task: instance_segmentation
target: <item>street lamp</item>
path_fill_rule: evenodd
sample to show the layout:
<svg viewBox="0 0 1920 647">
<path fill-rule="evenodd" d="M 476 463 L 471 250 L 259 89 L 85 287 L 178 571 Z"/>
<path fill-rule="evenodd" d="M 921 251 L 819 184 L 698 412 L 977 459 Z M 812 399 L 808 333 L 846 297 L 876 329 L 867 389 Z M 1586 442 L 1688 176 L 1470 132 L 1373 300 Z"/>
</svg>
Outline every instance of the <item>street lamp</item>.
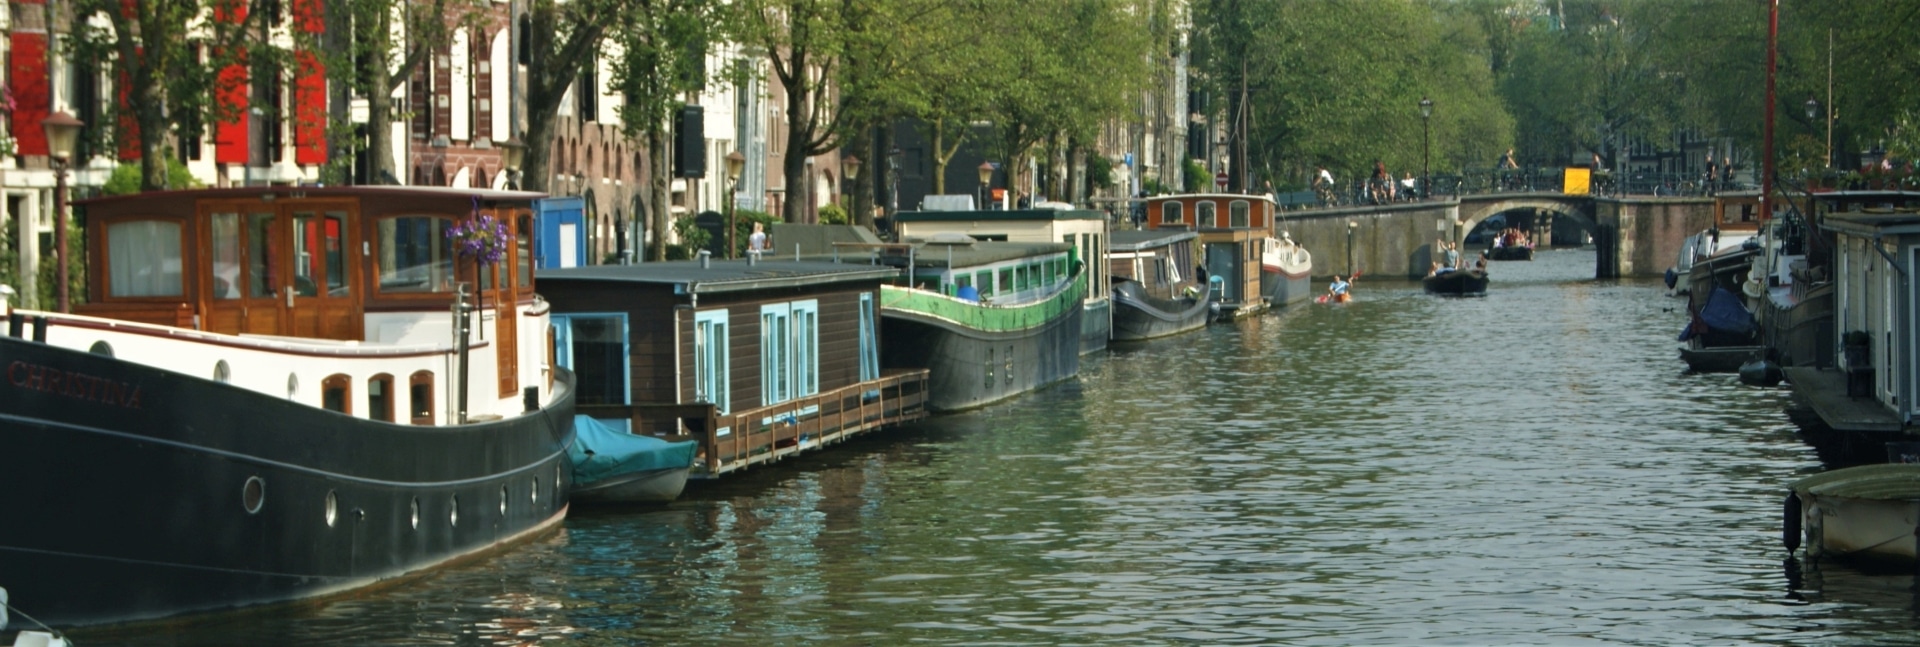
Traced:
<svg viewBox="0 0 1920 647">
<path fill-rule="evenodd" d="M 515 190 L 519 189 L 520 174 L 526 146 L 516 135 L 513 136 L 497 145 L 501 150 L 503 164 L 508 173 L 509 188 Z"/>
<path fill-rule="evenodd" d="M 994 167 L 990 161 L 984 161 L 977 169 L 979 181 L 980 203 L 980 209 L 986 210 L 987 193 L 994 171 Z"/>
<path fill-rule="evenodd" d="M 1354 260 L 1354 237 L 1358 222 L 1350 220 L 1347 224 L 1348 229 L 1347 242 L 1347 269 L 1350 276 L 1355 265 Z"/>
<path fill-rule="evenodd" d="M 858 174 L 860 169 L 861 161 L 857 156 L 849 155 L 842 159 L 842 165 L 844 180 L 851 181 L 857 179 Z"/>
<path fill-rule="evenodd" d="M 1430 148 L 1430 136 L 1429 123 L 1433 108 L 1433 100 L 1423 97 L 1418 103 L 1423 123 L 1423 172 L 1421 188 L 1422 197 L 1430 197 L 1430 168 L 1429 164 Z"/>
<path fill-rule="evenodd" d="M 737 186 L 745 164 L 745 157 L 736 149 L 725 157 L 728 194 L 725 204 L 727 211 L 727 258 L 733 258 L 735 253 L 735 217 L 737 197 Z"/>
<path fill-rule="evenodd" d="M 60 313 L 67 313 L 70 309 L 68 266 L 67 199 L 66 172 L 80 131 L 85 124 L 64 111 L 56 111 L 42 120 L 49 146 L 49 156 L 55 170 L 56 184 L 54 196 L 55 212 L 56 308 Z"/>
</svg>

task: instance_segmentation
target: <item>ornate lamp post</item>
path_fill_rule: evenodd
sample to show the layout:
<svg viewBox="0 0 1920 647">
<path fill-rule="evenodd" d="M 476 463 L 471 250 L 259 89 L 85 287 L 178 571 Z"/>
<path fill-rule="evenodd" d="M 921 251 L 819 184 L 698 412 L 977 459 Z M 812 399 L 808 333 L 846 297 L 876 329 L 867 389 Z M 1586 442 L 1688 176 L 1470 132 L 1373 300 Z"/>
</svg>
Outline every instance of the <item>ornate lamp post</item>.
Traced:
<svg viewBox="0 0 1920 647">
<path fill-rule="evenodd" d="M 1423 125 L 1423 172 L 1421 184 L 1421 193 L 1423 197 L 1430 197 L 1430 168 L 1429 164 L 1430 148 L 1430 136 L 1429 123 L 1433 108 L 1433 100 L 1424 97 L 1418 102 Z"/>
<path fill-rule="evenodd" d="M 54 196 L 55 212 L 56 308 L 60 313 L 70 312 L 70 303 L 68 270 L 67 197 L 66 173 L 77 138 L 84 124 L 64 111 L 56 111 L 45 118 L 43 122 L 49 146 L 49 155 L 55 171 L 56 183 Z"/>
<path fill-rule="evenodd" d="M 980 204 L 979 208 L 983 210 L 987 209 L 987 192 L 991 182 L 994 171 L 994 165 L 989 161 L 983 161 L 981 165 L 977 168 L 979 182 Z"/>
<path fill-rule="evenodd" d="M 745 157 L 737 150 L 728 154 L 725 159 L 727 183 L 727 194 L 725 204 L 727 212 L 727 258 L 733 258 L 735 253 L 735 218 L 738 182 L 745 165 Z"/>
<path fill-rule="evenodd" d="M 499 142 L 497 146 L 501 149 L 503 165 L 508 174 L 508 188 L 515 190 L 519 189 L 521 166 L 526 148 L 525 144 L 515 135 L 504 141 Z"/>
</svg>

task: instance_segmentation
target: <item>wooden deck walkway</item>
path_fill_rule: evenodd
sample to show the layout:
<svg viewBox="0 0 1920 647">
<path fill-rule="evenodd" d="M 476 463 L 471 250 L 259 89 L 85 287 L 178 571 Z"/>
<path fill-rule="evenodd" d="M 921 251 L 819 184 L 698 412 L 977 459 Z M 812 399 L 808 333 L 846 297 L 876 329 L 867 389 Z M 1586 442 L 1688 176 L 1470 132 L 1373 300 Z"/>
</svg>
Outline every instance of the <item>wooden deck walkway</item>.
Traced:
<svg viewBox="0 0 1920 647">
<path fill-rule="evenodd" d="M 1848 394 L 1845 374 L 1837 370 L 1808 367 L 1790 367 L 1783 370 L 1795 393 L 1813 409 L 1829 427 L 1837 431 L 1850 432 L 1897 432 L 1903 429 L 1900 419 L 1874 398 L 1851 398 Z"/>
<path fill-rule="evenodd" d="M 777 461 L 796 454 L 822 448 L 866 432 L 926 417 L 928 369 L 898 369 L 884 371 L 880 378 L 767 406 L 720 415 L 711 403 L 607 405 L 578 405 L 578 413 L 604 419 L 628 418 L 634 431 L 672 441 L 696 440 L 700 443 L 692 478 L 712 478 L 762 463 Z"/>
</svg>

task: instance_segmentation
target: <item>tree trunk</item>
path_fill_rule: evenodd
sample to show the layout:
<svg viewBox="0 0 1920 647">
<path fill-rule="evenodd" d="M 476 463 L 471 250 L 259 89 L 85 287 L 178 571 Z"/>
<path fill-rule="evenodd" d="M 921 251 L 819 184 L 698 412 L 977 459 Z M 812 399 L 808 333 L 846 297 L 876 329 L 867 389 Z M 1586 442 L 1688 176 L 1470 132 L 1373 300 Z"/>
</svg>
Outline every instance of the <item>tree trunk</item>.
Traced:
<svg viewBox="0 0 1920 647">
<path fill-rule="evenodd" d="M 369 64 L 368 77 L 367 165 L 367 179 L 370 184 L 407 184 L 397 171 L 392 146 L 392 87 L 393 72 L 383 59 L 390 54 L 392 46 L 390 12 L 377 12 L 381 17 L 373 29 L 369 30 L 373 42 L 368 45 L 372 52 L 382 53 Z"/>
<path fill-rule="evenodd" d="M 852 223 L 873 230 L 874 226 L 873 210 L 876 179 L 883 165 L 879 163 L 879 157 L 873 154 L 876 149 L 874 142 L 877 135 L 886 131 L 887 127 L 883 121 L 869 127 L 859 129 L 847 146 L 848 150 L 861 157 L 861 172 L 851 182 L 849 208 Z"/>
<path fill-rule="evenodd" d="M 807 90 L 804 81 L 787 88 L 787 116 L 788 122 L 787 143 L 782 161 L 782 168 L 785 185 L 785 199 L 782 206 L 782 215 L 784 222 L 797 224 L 805 222 L 805 215 L 812 206 L 807 198 L 809 185 L 805 165 L 807 157 L 806 146 L 813 132 L 806 126 L 812 122 Z M 805 75 L 804 59 L 795 58 L 796 74 Z"/>
<path fill-rule="evenodd" d="M 654 261 L 664 261 L 667 257 L 668 240 L 671 234 L 673 218 L 669 201 L 668 145 L 664 130 L 657 122 L 647 129 L 646 136 L 649 161 L 648 178 L 648 192 L 653 239 L 648 246 L 648 259 Z M 714 242 L 727 243 L 723 240 Z"/>
<path fill-rule="evenodd" d="M 129 94 L 129 100 L 134 107 L 134 120 L 137 125 L 142 172 L 141 192 L 167 190 L 168 166 L 166 158 L 165 135 L 168 131 L 165 110 L 167 97 L 165 86 L 149 74 L 141 74 L 145 79 L 136 85 Z M 77 166 L 78 159 L 73 159 L 68 162 L 70 166 Z"/>
<path fill-rule="evenodd" d="M 546 192 L 549 188 L 550 167 L 552 160 L 555 122 L 557 109 L 542 110 L 535 108 L 533 99 L 530 95 L 525 142 L 529 143 L 524 153 L 524 166 L 527 170 L 522 179 L 522 188 L 529 191 Z"/>
</svg>

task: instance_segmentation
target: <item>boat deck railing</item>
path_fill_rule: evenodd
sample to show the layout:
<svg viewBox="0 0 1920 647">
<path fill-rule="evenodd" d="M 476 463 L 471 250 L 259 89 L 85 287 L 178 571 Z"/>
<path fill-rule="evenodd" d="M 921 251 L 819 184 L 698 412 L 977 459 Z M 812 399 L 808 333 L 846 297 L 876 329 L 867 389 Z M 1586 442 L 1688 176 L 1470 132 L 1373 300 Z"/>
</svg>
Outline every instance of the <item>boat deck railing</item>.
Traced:
<svg viewBox="0 0 1920 647">
<path fill-rule="evenodd" d="M 883 313 L 887 311 L 909 312 L 951 322 L 977 330 L 1000 332 L 1024 330 L 1045 325 L 1066 312 L 1079 309 L 1086 295 L 1086 271 L 1080 270 L 1071 280 L 1065 281 L 1051 293 L 1034 301 L 1016 304 L 993 304 L 990 298 L 983 302 L 968 301 L 929 290 L 889 285 L 881 285 L 881 306 Z"/>
<path fill-rule="evenodd" d="M 671 441 L 698 440 L 700 448 L 693 473 L 694 478 L 710 478 L 842 441 L 861 433 L 927 417 L 928 369 L 887 369 L 880 378 L 771 405 L 721 415 L 712 403 L 648 404 L 617 405 L 603 404 L 579 404 L 577 412 L 598 418 L 631 420 L 633 432 L 655 436 Z"/>
</svg>

